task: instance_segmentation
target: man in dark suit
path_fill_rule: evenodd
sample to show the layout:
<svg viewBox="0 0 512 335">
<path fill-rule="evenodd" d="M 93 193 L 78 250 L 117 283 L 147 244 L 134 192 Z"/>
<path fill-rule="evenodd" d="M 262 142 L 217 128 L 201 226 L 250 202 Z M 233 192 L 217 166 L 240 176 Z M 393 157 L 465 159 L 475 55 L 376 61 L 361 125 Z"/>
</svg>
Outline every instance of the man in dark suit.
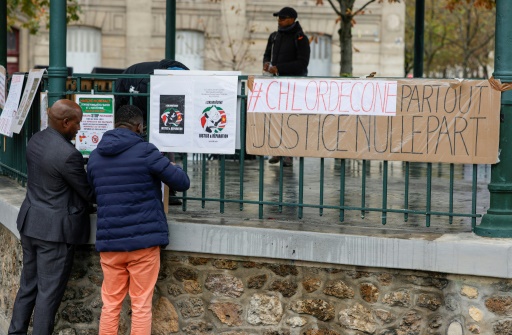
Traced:
<svg viewBox="0 0 512 335">
<path fill-rule="evenodd" d="M 20 235 L 23 252 L 23 267 L 8 334 L 27 334 L 30 318 L 33 313 L 33 335 L 51 335 L 54 327 L 54 319 L 64 293 L 71 270 L 74 253 L 74 245 L 88 242 L 90 230 L 88 204 L 94 202 L 94 194 L 87 181 L 83 157 L 70 141 L 79 132 L 82 115 L 82 110 L 77 104 L 69 100 L 58 100 L 48 112 L 49 127 L 33 135 L 28 143 L 26 156 L 28 172 L 27 195 L 21 206 L 17 220 L 17 225 Z"/>
</svg>

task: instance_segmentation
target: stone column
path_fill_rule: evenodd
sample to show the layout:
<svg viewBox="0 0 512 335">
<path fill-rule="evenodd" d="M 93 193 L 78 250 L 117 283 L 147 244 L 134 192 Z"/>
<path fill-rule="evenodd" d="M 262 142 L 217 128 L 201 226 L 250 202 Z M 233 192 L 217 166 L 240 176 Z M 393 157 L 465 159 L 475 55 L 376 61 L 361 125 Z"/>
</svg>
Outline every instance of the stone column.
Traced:
<svg viewBox="0 0 512 335">
<path fill-rule="evenodd" d="M 150 58 L 151 54 L 150 50 L 151 46 L 152 28 L 153 17 L 152 14 L 152 0 L 126 0 L 126 7 L 126 62 L 125 67 L 139 62 L 156 60 Z"/>
<path fill-rule="evenodd" d="M 221 37 L 221 48 L 223 48 L 221 53 L 226 61 L 230 60 L 235 56 L 239 61 L 246 47 L 241 45 L 245 43 L 244 37 L 247 36 L 247 29 L 249 29 L 247 23 L 248 19 L 246 16 L 246 0 L 224 0 L 220 2 L 221 6 L 221 12 L 222 18 L 218 21 L 222 24 Z M 234 68 L 226 65 L 224 70 L 234 70 Z"/>
<path fill-rule="evenodd" d="M 405 19 L 405 5 L 403 2 L 390 4 L 384 1 L 382 5 L 380 43 L 380 56 L 379 54 L 380 72 L 376 74 L 379 77 L 392 76 L 392 77 L 404 75 L 404 41 Z"/>
</svg>

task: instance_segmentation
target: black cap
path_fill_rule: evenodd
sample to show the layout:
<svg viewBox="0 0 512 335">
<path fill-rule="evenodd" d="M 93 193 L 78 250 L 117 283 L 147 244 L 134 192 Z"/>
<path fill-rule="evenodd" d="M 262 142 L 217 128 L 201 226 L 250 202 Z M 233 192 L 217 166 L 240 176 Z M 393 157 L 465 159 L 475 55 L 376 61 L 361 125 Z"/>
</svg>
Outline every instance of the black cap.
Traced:
<svg viewBox="0 0 512 335">
<path fill-rule="evenodd" d="M 283 7 L 279 12 L 273 13 L 273 16 L 277 17 L 278 16 L 293 18 L 297 18 L 298 14 L 297 13 L 293 8 L 289 7 Z"/>
</svg>

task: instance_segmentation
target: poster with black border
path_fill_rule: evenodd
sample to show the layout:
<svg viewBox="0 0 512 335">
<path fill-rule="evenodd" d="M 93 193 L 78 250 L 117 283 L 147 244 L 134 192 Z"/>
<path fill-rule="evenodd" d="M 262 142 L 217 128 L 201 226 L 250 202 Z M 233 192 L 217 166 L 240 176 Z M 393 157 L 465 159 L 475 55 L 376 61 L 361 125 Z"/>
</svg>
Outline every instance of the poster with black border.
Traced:
<svg viewBox="0 0 512 335">
<path fill-rule="evenodd" d="M 185 120 L 185 95 L 160 95 L 160 113 L 159 134 L 184 134 Z"/>
<path fill-rule="evenodd" d="M 184 75 L 189 71 L 181 71 L 180 76 L 164 75 L 157 75 L 151 76 L 149 135 L 149 140 L 163 152 L 199 153 L 212 154 L 234 154 L 236 144 L 238 79 L 238 75 L 220 75 L 221 71 L 214 75 Z M 169 116 L 175 122 L 181 117 L 180 123 L 174 122 L 174 126 L 161 128 L 162 120 L 168 120 Z"/>
</svg>

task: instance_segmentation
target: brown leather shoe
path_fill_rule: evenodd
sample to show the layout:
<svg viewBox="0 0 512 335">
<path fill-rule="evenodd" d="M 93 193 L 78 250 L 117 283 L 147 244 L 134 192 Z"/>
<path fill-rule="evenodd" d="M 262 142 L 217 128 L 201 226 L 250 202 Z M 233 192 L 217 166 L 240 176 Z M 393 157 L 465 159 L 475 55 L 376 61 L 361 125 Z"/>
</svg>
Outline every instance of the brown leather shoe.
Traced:
<svg viewBox="0 0 512 335">
<path fill-rule="evenodd" d="M 280 156 L 273 156 L 269 159 L 269 163 L 272 164 L 274 164 L 279 163 L 280 159 Z"/>
</svg>

